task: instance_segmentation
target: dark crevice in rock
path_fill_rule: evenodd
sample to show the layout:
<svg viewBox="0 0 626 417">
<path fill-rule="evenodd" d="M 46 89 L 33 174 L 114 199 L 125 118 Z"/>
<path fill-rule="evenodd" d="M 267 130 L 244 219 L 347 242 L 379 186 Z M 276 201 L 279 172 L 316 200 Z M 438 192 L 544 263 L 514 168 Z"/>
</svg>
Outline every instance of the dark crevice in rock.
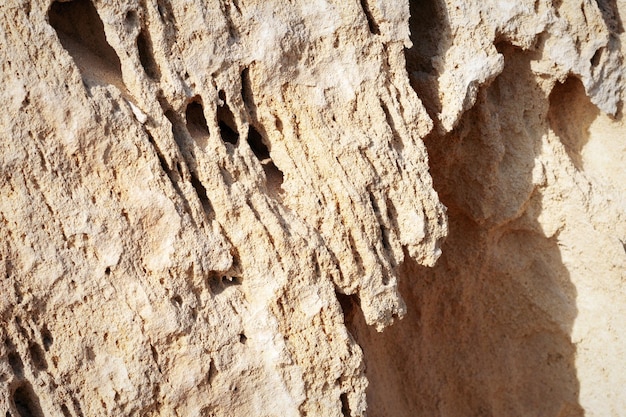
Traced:
<svg viewBox="0 0 626 417">
<path fill-rule="evenodd" d="M 176 23 L 171 3 L 169 0 L 157 0 L 157 10 L 161 19 L 164 24 L 169 25 L 176 27 Z"/>
<path fill-rule="evenodd" d="M 138 35 L 136 41 L 140 62 L 147 76 L 154 80 L 160 80 L 160 70 L 154 58 L 153 47 L 152 41 L 149 32 L 144 29 L 142 29 Z"/>
<path fill-rule="evenodd" d="M 186 125 L 189 134 L 201 148 L 206 147 L 210 133 L 206 119 L 204 115 L 204 110 L 201 97 L 195 97 L 187 106 L 185 111 Z M 212 208 L 208 197 L 206 188 L 200 180 L 194 164 L 189 164 L 190 168 L 190 180 L 206 213 L 212 212 Z M 183 144 L 179 143 L 180 149 L 187 149 Z M 185 157 L 186 161 L 190 158 Z M 181 141 L 178 138 L 177 142 Z"/>
<path fill-rule="evenodd" d="M 168 178 L 172 186 L 181 199 L 182 200 L 183 210 L 188 213 L 192 213 L 189 203 L 184 193 L 180 187 L 179 182 L 182 178 L 182 168 L 179 162 L 176 162 L 174 169 L 170 167 L 164 155 L 156 143 L 153 137 L 145 127 L 144 130 L 150 143 L 155 151 L 157 157 L 159 161 L 161 168 Z M 192 223 L 195 224 L 195 220 L 192 219 Z"/>
<path fill-rule="evenodd" d="M 183 154 L 183 158 L 188 162 L 185 152 L 189 145 L 188 140 L 189 133 L 185 126 L 185 123 L 179 115 L 167 104 L 164 103 L 160 105 L 165 109 L 164 114 L 170 123 L 171 127 L 172 134 L 176 144 Z"/>
<path fill-rule="evenodd" d="M 255 108 L 253 92 L 250 77 L 249 70 L 248 68 L 244 68 L 241 73 L 241 93 L 243 102 L 246 107 L 249 111 Z"/>
<path fill-rule="evenodd" d="M 607 26 L 612 33 L 616 35 L 622 34 L 624 31 L 622 20 L 619 14 L 619 9 L 617 5 L 617 0 L 596 0 L 598 7 Z"/>
<path fill-rule="evenodd" d="M 267 146 L 264 142 L 262 135 L 254 128 L 254 126 L 250 125 L 248 137 L 247 141 L 251 149 L 257 158 L 261 161 L 263 161 L 270 158 L 270 153 Z"/>
<path fill-rule="evenodd" d="M 201 98 L 197 97 L 187 105 L 185 114 L 186 124 L 174 111 L 170 109 L 165 112 L 165 115 L 172 125 L 172 133 L 176 143 L 187 166 L 189 174 L 189 180 L 194 188 L 206 215 L 211 219 L 214 212 L 205 187 L 199 177 L 191 142 L 192 138 L 201 147 L 205 147 L 208 141 L 209 133 L 201 102 Z M 182 177 L 182 166 L 178 165 L 179 177 Z"/>
<path fill-rule="evenodd" d="M 191 136 L 201 148 L 205 148 L 210 134 L 207 122 L 204 114 L 204 110 L 201 98 L 197 96 L 188 103 L 185 113 L 186 123 L 187 130 Z"/>
<path fill-rule="evenodd" d="M 380 31 L 379 27 L 374 18 L 371 12 L 371 10 L 367 0 L 360 0 L 360 3 L 368 23 L 369 30 L 371 33 L 376 35 L 380 35 Z"/>
<path fill-rule="evenodd" d="M 207 381 L 209 385 L 212 385 L 213 380 L 214 382 L 215 377 L 217 374 L 218 373 L 213 360 L 212 358 L 209 363 L 209 368 L 207 376 Z"/>
<path fill-rule="evenodd" d="M 211 212 L 212 208 L 210 201 L 208 197 L 206 188 L 197 177 L 194 171 L 190 172 L 191 179 L 191 183 L 194 188 L 203 207 L 206 213 Z"/>
<path fill-rule="evenodd" d="M 284 180 L 284 173 L 275 165 L 270 156 L 270 152 L 262 135 L 251 125 L 249 128 L 248 140 L 247 141 L 251 149 L 262 165 L 266 177 L 268 190 L 273 198 L 279 198 L 282 191 L 282 184 Z"/>
<path fill-rule="evenodd" d="M 212 294 L 216 295 L 220 294 L 227 288 L 233 286 L 238 286 L 242 284 L 242 278 L 238 276 L 228 275 L 219 275 L 216 273 L 210 276 L 207 280 L 207 285 L 210 290 Z"/>
<path fill-rule="evenodd" d="M 115 51 L 107 41 L 102 21 L 96 9 L 90 0 L 75 0 L 68 2 L 56 2 L 52 4 L 48 13 L 49 22 L 56 31 L 62 45 L 73 58 L 81 73 L 85 86 L 112 84 L 125 91 L 123 84 L 120 59 Z"/>
<path fill-rule="evenodd" d="M 14 391 L 12 397 L 13 403 L 20 417 L 44 417 L 39 400 L 39 399 L 33 390 L 30 383 L 24 380 Z"/>
<path fill-rule="evenodd" d="M 14 373 L 17 377 L 22 377 L 24 372 L 24 365 L 22 360 L 20 356 L 17 352 L 10 352 L 8 355 L 8 361 L 11 368 Z"/>
<path fill-rule="evenodd" d="M 72 417 L 72 416 L 66 404 L 62 404 L 61 409 L 61 411 L 63 415 L 63 417 Z"/>
<path fill-rule="evenodd" d="M 440 68 L 435 65 L 436 57 L 443 56 L 452 43 L 452 35 L 446 5 L 442 0 L 410 1 L 410 13 L 409 26 L 411 34 L 410 36 L 413 46 L 405 51 L 407 69 L 411 85 L 418 95 L 436 126 L 439 122 L 439 115 L 442 109 L 442 104 L 440 100 L 438 80 Z"/>
<path fill-rule="evenodd" d="M 157 366 L 159 373 L 162 373 L 161 366 L 160 368 L 159 361 L 159 356 L 157 351 L 155 347 L 151 344 L 150 343 L 151 352 L 153 360 Z"/>
<path fill-rule="evenodd" d="M 79 401 L 75 398 L 73 396 L 72 401 L 75 413 L 80 417 L 84 417 L 84 413 L 82 412 L 82 408 Z"/>
<path fill-rule="evenodd" d="M 601 60 L 603 52 L 605 48 L 599 48 L 594 54 L 590 61 L 592 67 L 597 67 L 599 64 Z"/>
<path fill-rule="evenodd" d="M 157 145 L 152 135 L 146 130 L 145 131 L 149 142 L 153 147 L 159 160 L 162 170 L 166 173 L 173 185 L 176 184 L 176 178 L 173 177 L 172 169 L 169 166 L 167 162 L 165 157 Z"/>
<path fill-rule="evenodd" d="M 403 142 L 402 137 L 398 132 L 396 128 L 395 123 L 392 117 L 388 107 L 381 99 L 380 103 L 381 107 L 385 115 L 386 121 L 391 130 L 393 139 L 391 142 L 397 151 L 402 151 L 404 147 L 404 143 Z"/>
<path fill-rule="evenodd" d="M 217 117 L 220 130 L 220 134 L 222 139 L 225 143 L 229 143 L 236 146 L 240 138 L 234 116 L 226 100 L 224 91 L 220 90 L 219 95 L 222 102 L 217 109 Z"/>
<path fill-rule="evenodd" d="M 336 297 L 339 302 L 343 312 L 344 322 L 349 331 L 351 327 L 350 323 L 354 320 L 354 316 L 360 314 L 360 299 L 358 294 L 354 294 L 350 295 L 339 292 L 336 291 Z"/>
<path fill-rule="evenodd" d="M 377 200 L 373 193 L 368 191 L 370 206 L 376 217 L 379 225 L 380 237 L 383 248 L 386 252 L 387 256 L 390 261 L 392 267 L 396 267 L 396 260 L 393 255 L 391 245 L 389 239 L 389 231 L 386 219 L 383 217 L 383 213 Z"/>
<path fill-rule="evenodd" d="M 42 370 L 47 369 L 48 366 L 43 349 L 39 345 L 35 343 L 31 343 L 29 346 L 29 351 L 32 362 L 37 370 Z"/>
<path fill-rule="evenodd" d="M 342 405 L 342 409 L 341 409 L 343 417 L 351 417 L 351 413 L 348 401 L 347 394 L 343 392 L 340 396 L 341 403 Z"/>
<path fill-rule="evenodd" d="M 171 298 L 172 305 L 173 304 L 178 307 L 182 307 L 183 303 L 183 300 L 181 296 L 180 295 L 176 295 Z"/>
</svg>

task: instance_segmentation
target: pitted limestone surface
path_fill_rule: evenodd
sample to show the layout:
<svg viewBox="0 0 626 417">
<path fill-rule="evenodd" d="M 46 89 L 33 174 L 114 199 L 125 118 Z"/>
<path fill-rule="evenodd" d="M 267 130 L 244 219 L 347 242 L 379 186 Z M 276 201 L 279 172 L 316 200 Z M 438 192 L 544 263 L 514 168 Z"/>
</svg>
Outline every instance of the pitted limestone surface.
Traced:
<svg viewBox="0 0 626 417">
<path fill-rule="evenodd" d="M 492 2 L 444 0 L 406 1 L 104 0 L 8 0 L 0 3 L 0 101 L 0 370 L 0 415 L 15 417 L 54 415 L 222 416 L 507 415 L 617 415 L 623 408 L 624 322 L 625 219 L 623 161 L 624 3 L 609 0 Z"/>
</svg>

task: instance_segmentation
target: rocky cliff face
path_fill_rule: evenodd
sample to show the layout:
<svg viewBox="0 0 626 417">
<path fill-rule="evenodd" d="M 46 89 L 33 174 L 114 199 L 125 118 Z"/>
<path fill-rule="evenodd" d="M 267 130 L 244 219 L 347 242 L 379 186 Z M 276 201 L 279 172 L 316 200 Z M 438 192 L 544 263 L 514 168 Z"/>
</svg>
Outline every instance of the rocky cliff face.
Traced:
<svg viewBox="0 0 626 417">
<path fill-rule="evenodd" d="M 9 0 L 0 5 L 1 97 L 4 104 L 0 127 L 0 411 L 8 417 L 119 415 L 164 416 L 357 416 L 620 415 L 626 407 L 623 370 L 626 366 L 626 215 L 624 98 L 624 4 L 610 0 L 491 2 L 440 0 L 407 3 L 386 1 L 308 2 L 130 0 L 122 2 Z"/>
</svg>

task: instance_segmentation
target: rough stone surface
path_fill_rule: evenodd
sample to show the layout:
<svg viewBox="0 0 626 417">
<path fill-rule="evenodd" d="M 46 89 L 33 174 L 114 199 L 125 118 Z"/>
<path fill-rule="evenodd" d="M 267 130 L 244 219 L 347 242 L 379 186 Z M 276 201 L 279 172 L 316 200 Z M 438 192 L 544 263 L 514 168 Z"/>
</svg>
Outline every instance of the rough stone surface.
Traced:
<svg viewBox="0 0 626 417">
<path fill-rule="evenodd" d="M 626 4 L 620 0 L 484 2 L 453 0 L 401 1 L 85 0 L 8 0 L 0 3 L 0 102 L 0 298 L 0 414 L 4 417 L 122 415 L 153 416 L 531 416 L 620 416 L 626 408 L 626 184 L 626 131 L 623 120 Z"/>
</svg>

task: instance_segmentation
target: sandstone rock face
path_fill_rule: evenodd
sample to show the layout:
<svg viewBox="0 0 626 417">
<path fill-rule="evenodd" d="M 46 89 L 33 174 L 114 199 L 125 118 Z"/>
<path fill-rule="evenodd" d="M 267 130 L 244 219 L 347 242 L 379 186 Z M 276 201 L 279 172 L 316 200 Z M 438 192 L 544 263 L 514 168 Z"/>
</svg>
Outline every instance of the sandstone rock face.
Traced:
<svg viewBox="0 0 626 417">
<path fill-rule="evenodd" d="M 618 416 L 626 409 L 623 371 L 626 367 L 626 134 L 623 118 L 626 3 L 607 0 L 492 2 L 433 0 L 417 2 L 334 1 L 8 0 L 0 4 L 1 98 L 5 107 L 0 120 L 0 414 L 7 417 L 121 415 L 156 416 L 458 416 L 477 415 Z"/>
</svg>

